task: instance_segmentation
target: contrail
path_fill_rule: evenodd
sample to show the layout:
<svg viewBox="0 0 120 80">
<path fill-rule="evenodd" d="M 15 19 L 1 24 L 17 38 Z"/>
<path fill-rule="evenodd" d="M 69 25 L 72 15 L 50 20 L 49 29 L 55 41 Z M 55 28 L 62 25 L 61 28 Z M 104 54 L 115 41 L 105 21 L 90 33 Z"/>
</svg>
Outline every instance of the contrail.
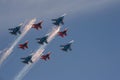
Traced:
<svg viewBox="0 0 120 80">
<path fill-rule="evenodd" d="M 44 51 L 46 47 L 48 44 L 45 44 L 41 46 L 34 54 L 32 58 L 32 61 L 35 63 L 29 64 L 24 66 L 22 70 L 19 72 L 17 76 L 15 76 L 14 80 L 22 80 L 23 78 L 30 70 L 38 61 L 40 58 L 40 57 Z M 53 28 L 53 29 L 49 36 L 47 40 L 49 44 L 51 41 L 52 41 L 60 30 L 61 27 L 59 26 L 60 27 Z"/>
<path fill-rule="evenodd" d="M 22 33 L 14 42 L 5 52 L 1 57 L 0 62 L 0 67 L 2 64 L 12 52 L 15 47 L 17 44 L 26 34 L 31 28 L 32 24 L 35 24 L 33 23 L 37 20 L 36 19 L 32 19 L 28 24 L 28 25 L 25 26 L 22 32 Z"/>
</svg>

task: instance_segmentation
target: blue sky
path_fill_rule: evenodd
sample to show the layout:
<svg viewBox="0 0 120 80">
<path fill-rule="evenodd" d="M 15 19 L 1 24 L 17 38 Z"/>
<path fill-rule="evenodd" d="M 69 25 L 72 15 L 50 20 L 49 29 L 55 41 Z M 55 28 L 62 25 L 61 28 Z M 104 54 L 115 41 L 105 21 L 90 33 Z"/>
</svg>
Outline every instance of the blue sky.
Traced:
<svg viewBox="0 0 120 80">
<path fill-rule="evenodd" d="M 21 50 L 16 47 L 13 52 L 0 69 L 0 80 L 13 80 L 13 79 L 17 73 L 21 70 L 24 65 L 24 64 L 21 63 L 20 58 L 29 55 L 31 51 L 36 50 L 39 46 L 40 45 L 36 43 L 35 38 L 43 36 L 53 27 L 53 25 L 50 19 L 55 18 L 60 16 L 64 13 L 67 13 L 64 20 L 65 24 L 61 29 L 62 31 L 65 27 L 69 28 L 68 35 L 67 37 L 63 38 L 57 36 L 47 47 L 45 51 L 45 53 L 49 51 L 50 51 L 54 54 L 51 55 L 51 60 L 46 62 L 41 60 L 37 63 L 23 79 L 24 80 L 59 80 L 120 80 L 120 75 L 119 77 L 120 71 L 120 63 L 119 65 L 120 57 L 119 59 L 120 53 L 120 36 L 119 38 L 120 30 L 120 21 L 120 8 L 119 10 L 120 5 L 120 1 L 118 0 L 63 0 L 58 1 L 54 0 L 25 0 L 27 1 L 21 0 L 10 0 L 12 1 L 6 0 L 1 0 L 0 3 L 0 8 L 1 12 L 0 17 L 0 34 L 1 32 L 0 39 L 0 44 L 1 42 L 0 50 L 2 50 L 7 47 L 13 42 L 16 37 L 9 34 L 8 30 L 7 29 L 15 26 L 22 22 L 26 21 L 26 23 L 31 19 L 35 17 L 37 18 L 37 22 L 42 19 L 44 20 L 43 29 L 38 31 L 31 29 L 28 33 L 20 42 L 21 43 L 27 40 L 30 40 L 29 49 L 25 50 L 26 51 Z M 62 51 L 61 52 L 59 45 L 66 43 L 72 39 L 76 41 L 75 42 L 72 46 L 73 51 L 66 53 Z"/>
</svg>

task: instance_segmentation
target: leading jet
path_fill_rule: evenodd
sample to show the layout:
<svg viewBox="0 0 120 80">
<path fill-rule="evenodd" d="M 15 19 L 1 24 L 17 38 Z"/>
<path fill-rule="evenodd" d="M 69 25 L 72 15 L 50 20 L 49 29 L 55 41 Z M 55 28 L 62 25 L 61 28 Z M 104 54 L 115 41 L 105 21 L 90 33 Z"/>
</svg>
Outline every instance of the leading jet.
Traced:
<svg viewBox="0 0 120 80">
<path fill-rule="evenodd" d="M 28 56 L 20 59 L 24 60 L 22 62 L 26 64 L 33 63 L 32 59 L 32 55 Z"/>
<path fill-rule="evenodd" d="M 37 38 L 35 39 L 39 42 L 38 43 L 43 45 L 44 43 L 48 44 L 47 38 L 48 40 L 48 35 L 45 36 L 41 38 Z"/>
<path fill-rule="evenodd" d="M 58 35 L 62 37 L 68 36 L 67 35 L 68 28 L 67 30 L 67 28 L 63 31 L 58 32 Z"/>
<path fill-rule="evenodd" d="M 60 24 L 64 25 L 64 21 L 63 23 L 64 16 L 67 14 L 62 15 L 62 16 L 55 19 L 52 19 L 54 25 L 59 26 Z"/>
<path fill-rule="evenodd" d="M 40 59 L 42 59 L 46 61 L 46 60 L 51 58 L 50 57 L 51 52 L 46 53 L 48 54 L 42 55 Z"/>
<path fill-rule="evenodd" d="M 17 33 L 20 34 L 21 34 L 21 33 L 20 29 L 23 24 L 19 24 L 21 25 L 16 26 L 18 27 L 12 28 L 7 29 L 11 31 L 9 32 L 13 35 L 17 35 Z"/>
<path fill-rule="evenodd" d="M 24 50 L 26 48 L 28 48 L 28 41 L 24 42 L 26 43 L 20 44 L 19 43 L 19 48 L 23 49 Z"/>
<path fill-rule="evenodd" d="M 31 27 L 37 29 L 35 30 L 42 29 L 41 23 L 42 25 L 43 21 L 40 21 L 39 23 L 31 25 L 33 26 Z"/>
<path fill-rule="evenodd" d="M 71 52 L 72 48 L 71 50 L 71 45 L 74 41 L 73 40 L 68 43 L 64 45 L 60 45 L 61 48 L 62 46 L 61 50 L 65 51 L 66 53 L 69 49 Z"/>
</svg>

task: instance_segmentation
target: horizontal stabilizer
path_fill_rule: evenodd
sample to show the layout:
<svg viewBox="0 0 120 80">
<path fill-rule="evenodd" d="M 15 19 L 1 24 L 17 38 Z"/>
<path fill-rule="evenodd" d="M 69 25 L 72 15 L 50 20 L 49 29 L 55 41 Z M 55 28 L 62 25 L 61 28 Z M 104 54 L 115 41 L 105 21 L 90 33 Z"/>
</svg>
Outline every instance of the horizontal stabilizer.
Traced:
<svg viewBox="0 0 120 80">
<path fill-rule="evenodd" d="M 24 61 L 22 61 L 23 63 L 28 64 L 28 62 Z"/>
<path fill-rule="evenodd" d="M 61 50 L 65 51 L 66 53 L 67 51 L 67 49 L 62 48 Z"/>
<path fill-rule="evenodd" d="M 58 19 L 52 19 L 52 21 L 56 21 Z"/>
<path fill-rule="evenodd" d="M 36 40 L 40 40 L 42 38 L 36 38 Z"/>
</svg>

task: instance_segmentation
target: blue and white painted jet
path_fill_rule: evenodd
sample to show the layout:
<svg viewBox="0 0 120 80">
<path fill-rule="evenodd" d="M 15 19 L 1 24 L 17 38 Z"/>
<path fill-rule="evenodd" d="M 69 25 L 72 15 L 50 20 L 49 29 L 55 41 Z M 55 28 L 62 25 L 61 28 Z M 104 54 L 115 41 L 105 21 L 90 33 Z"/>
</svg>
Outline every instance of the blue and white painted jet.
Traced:
<svg viewBox="0 0 120 80">
<path fill-rule="evenodd" d="M 30 63 L 28 62 L 33 63 L 32 59 L 32 55 L 28 56 L 20 59 L 24 60 L 22 62 L 26 64 L 28 64 Z"/>
<path fill-rule="evenodd" d="M 36 38 L 37 41 L 38 39 L 38 43 L 43 45 L 44 43 L 48 44 L 47 38 L 48 40 L 48 35 L 45 36 L 41 38 Z"/>
<path fill-rule="evenodd" d="M 21 34 L 21 33 L 20 29 L 23 24 L 19 24 L 21 25 L 16 26 L 18 27 L 12 28 L 7 29 L 11 31 L 9 32 L 13 35 L 17 35 L 17 33 L 20 34 Z"/>
<path fill-rule="evenodd" d="M 52 19 L 54 25 L 59 26 L 60 24 L 64 25 L 64 20 L 63 22 L 64 16 L 67 14 L 62 15 L 62 16 L 55 19 Z"/>
<path fill-rule="evenodd" d="M 74 40 L 71 41 L 68 43 L 64 45 L 59 46 L 63 48 L 60 49 L 67 52 L 69 49 L 71 51 L 72 50 L 71 45 L 74 41 Z"/>
</svg>

